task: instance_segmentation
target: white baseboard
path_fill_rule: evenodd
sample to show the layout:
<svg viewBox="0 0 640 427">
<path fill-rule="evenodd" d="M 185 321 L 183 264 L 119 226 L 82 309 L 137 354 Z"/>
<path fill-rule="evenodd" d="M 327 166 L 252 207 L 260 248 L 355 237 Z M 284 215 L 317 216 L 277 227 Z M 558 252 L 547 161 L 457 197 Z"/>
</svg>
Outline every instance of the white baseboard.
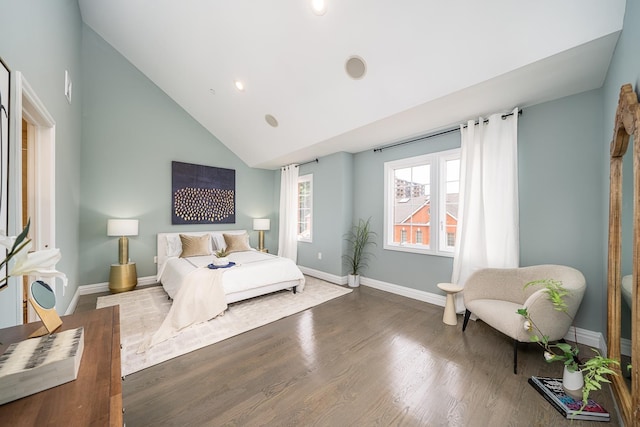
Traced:
<svg viewBox="0 0 640 427">
<path fill-rule="evenodd" d="M 573 342 L 577 340 L 578 343 L 594 348 L 597 348 L 602 354 L 606 354 L 606 342 L 602 333 L 588 330 L 571 326 L 564 338 L 565 340 Z"/>
<path fill-rule="evenodd" d="M 92 284 L 79 286 L 78 289 L 79 295 L 85 295 L 109 291 L 109 282 L 101 282 L 103 283 Z M 138 277 L 137 284 L 144 286 L 153 284 L 158 283 L 155 276 L 147 276 L 145 277 Z"/>
<path fill-rule="evenodd" d="M 406 287 L 385 282 L 365 277 L 361 277 L 361 285 L 366 286 L 385 291 L 410 298 L 429 303 L 435 305 L 445 307 L 446 296 Z"/>
<path fill-rule="evenodd" d="M 78 301 L 80 295 L 78 287 L 76 290 L 72 299 L 64 314 L 64 315 L 68 315 L 73 314 L 77 306 Z"/>
<path fill-rule="evenodd" d="M 78 286 L 71 302 L 65 313 L 65 315 L 73 314 L 77 305 L 80 296 L 104 292 L 109 292 L 109 282 L 103 282 L 101 283 L 85 285 Z M 142 286 L 151 285 L 157 283 L 156 276 L 148 276 L 144 277 L 138 277 L 138 285 L 144 285 Z"/>
<path fill-rule="evenodd" d="M 299 268 L 303 274 L 307 275 L 336 284 L 343 285 L 347 284 L 347 276 L 339 276 L 328 273 L 318 270 L 298 265 Z"/>
</svg>

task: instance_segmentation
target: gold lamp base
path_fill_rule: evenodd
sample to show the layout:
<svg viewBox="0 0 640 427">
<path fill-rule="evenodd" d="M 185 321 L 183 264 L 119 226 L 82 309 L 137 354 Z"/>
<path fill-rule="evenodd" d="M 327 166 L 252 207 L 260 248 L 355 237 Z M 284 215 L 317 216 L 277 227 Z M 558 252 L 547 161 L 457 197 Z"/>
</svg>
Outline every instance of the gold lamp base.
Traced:
<svg viewBox="0 0 640 427">
<path fill-rule="evenodd" d="M 126 264 L 112 264 L 110 269 L 109 288 L 111 293 L 118 293 L 132 290 L 136 287 L 137 283 L 136 263 L 128 263 Z"/>
</svg>

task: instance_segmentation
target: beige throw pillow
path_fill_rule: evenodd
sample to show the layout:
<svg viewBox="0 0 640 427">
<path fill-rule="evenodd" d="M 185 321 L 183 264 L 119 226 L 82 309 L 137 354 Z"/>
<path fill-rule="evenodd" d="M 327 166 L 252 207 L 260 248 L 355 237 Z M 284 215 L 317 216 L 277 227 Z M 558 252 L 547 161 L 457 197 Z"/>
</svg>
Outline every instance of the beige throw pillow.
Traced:
<svg viewBox="0 0 640 427">
<path fill-rule="evenodd" d="M 226 244 L 226 251 L 229 253 L 236 252 L 252 250 L 248 242 L 248 234 L 244 233 L 245 234 L 223 234 L 224 239 Z"/>
<path fill-rule="evenodd" d="M 182 251 L 180 255 L 181 258 L 196 256 L 206 256 L 211 254 L 210 249 L 210 235 L 208 234 L 200 236 L 192 236 L 180 234 L 180 238 L 182 246 Z"/>
</svg>

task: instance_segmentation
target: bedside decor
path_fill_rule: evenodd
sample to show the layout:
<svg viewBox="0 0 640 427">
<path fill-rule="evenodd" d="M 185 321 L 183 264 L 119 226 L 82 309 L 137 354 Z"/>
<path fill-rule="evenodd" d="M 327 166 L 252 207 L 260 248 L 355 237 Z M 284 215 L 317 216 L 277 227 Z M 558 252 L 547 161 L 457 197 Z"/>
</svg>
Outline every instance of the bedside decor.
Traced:
<svg viewBox="0 0 640 427">
<path fill-rule="evenodd" d="M 259 239 L 258 250 L 262 252 L 269 252 L 264 246 L 264 231 L 270 230 L 270 219 L 266 219 L 253 219 L 253 230 L 258 231 Z"/>
<path fill-rule="evenodd" d="M 107 236 L 120 236 L 119 243 L 119 264 L 112 264 L 110 269 L 109 288 L 112 293 L 124 292 L 134 289 L 137 284 L 137 279 L 136 264 L 129 262 L 128 241 L 128 236 L 138 236 L 138 219 L 109 219 L 107 226 Z"/>
</svg>

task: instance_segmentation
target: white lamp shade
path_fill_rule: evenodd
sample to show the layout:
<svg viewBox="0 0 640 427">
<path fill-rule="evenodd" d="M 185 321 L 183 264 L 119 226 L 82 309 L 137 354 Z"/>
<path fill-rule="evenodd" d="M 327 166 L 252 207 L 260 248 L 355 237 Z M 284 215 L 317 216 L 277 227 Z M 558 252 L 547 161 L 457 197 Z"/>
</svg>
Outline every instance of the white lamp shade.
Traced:
<svg viewBox="0 0 640 427">
<path fill-rule="evenodd" d="M 253 229 L 258 231 L 263 230 L 270 230 L 270 219 L 253 219 Z"/>
<path fill-rule="evenodd" d="M 107 226 L 107 236 L 138 236 L 138 219 L 109 219 Z"/>
</svg>

